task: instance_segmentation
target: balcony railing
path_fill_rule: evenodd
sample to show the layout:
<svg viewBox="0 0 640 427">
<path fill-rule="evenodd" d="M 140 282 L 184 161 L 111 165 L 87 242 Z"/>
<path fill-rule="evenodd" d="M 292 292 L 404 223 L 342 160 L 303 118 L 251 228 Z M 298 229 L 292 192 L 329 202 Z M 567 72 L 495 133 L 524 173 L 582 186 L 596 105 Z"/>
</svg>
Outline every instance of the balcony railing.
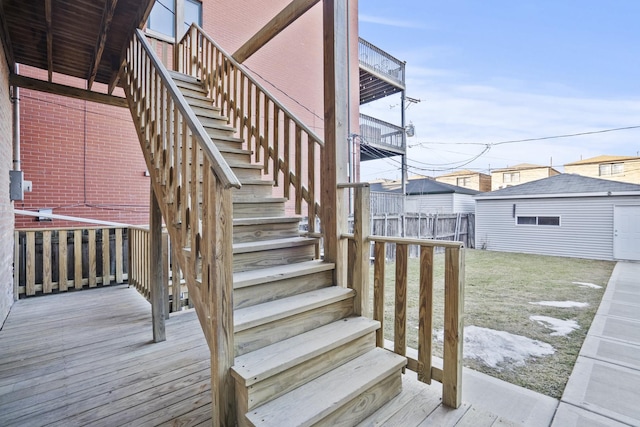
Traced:
<svg viewBox="0 0 640 427">
<path fill-rule="evenodd" d="M 397 154 L 404 154 L 406 151 L 405 141 L 403 137 L 404 130 L 400 127 L 360 113 L 360 129 L 361 145 L 365 145 L 372 146 L 378 149 L 390 150 Z"/>
<path fill-rule="evenodd" d="M 390 80 L 403 88 L 405 85 L 405 63 L 396 58 L 365 40 L 361 38 L 359 40 L 359 60 L 360 66 L 365 68 L 369 71 L 377 74 Z"/>
</svg>

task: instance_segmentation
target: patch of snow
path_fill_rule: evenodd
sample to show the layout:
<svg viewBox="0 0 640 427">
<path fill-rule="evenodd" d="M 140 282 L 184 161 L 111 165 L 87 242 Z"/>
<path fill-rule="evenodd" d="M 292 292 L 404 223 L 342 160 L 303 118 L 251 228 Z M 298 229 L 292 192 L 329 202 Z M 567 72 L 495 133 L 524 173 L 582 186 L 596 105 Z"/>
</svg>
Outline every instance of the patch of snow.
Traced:
<svg viewBox="0 0 640 427">
<path fill-rule="evenodd" d="M 543 326 L 547 328 L 556 331 L 549 334 L 552 336 L 565 336 L 577 329 L 581 328 L 575 320 L 564 320 L 546 316 L 530 316 L 530 320 L 534 321 Z"/>
<path fill-rule="evenodd" d="M 545 306 L 563 308 L 574 308 L 572 307 L 583 308 L 589 306 L 589 304 L 584 302 L 564 301 L 541 301 L 537 302 L 529 302 L 529 304 Z"/>
<path fill-rule="evenodd" d="M 584 282 L 572 282 L 572 284 L 579 285 L 577 286 L 591 288 L 596 289 L 600 289 L 603 287 L 595 284 Z"/>
<path fill-rule="evenodd" d="M 475 359 L 480 361 L 489 367 L 501 370 L 500 364 L 506 361 L 522 367 L 528 358 L 535 357 L 547 356 L 554 354 L 555 350 L 550 344 L 530 339 L 530 338 L 492 329 L 474 326 L 468 326 L 464 328 L 464 357 Z M 436 332 L 436 340 L 443 341 L 444 333 L 441 329 Z"/>
</svg>

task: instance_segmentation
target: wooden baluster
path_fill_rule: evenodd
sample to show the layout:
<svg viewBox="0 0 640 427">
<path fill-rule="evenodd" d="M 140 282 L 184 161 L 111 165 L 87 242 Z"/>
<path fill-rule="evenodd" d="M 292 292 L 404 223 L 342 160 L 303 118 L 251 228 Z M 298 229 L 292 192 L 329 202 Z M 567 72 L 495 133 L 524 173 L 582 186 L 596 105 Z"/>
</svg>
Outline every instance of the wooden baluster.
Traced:
<svg viewBox="0 0 640 427">
<path fill-rule="evenodd" d="M 394 352 L 402 356 L 406 356 L 406 328 L 407 288 L 407 274 L 408 244 L 396 244 L 396 273 L 395 282 L 396 286 L 395 291 L 395 314 L 394 337 Z"/>
<path fill-rule="evenodd" d="M 284 177 L 284 197 L 288 199 L 290 196 L 290 187 L 291 183 L 290 176 L 290 154 L 291 156 L 290 148 L 291 120 L 288 114 L 285 113 L 284 118 L 284 156 L 283 160 L 282 169 Z"/>
<path fill-rule="evenodd" d="M 239 73 L 240 97 L 240 102 L 237 110 L 236 111 L 236 116 L 234 124 L 235 128 L 239 130 L 239 137 L 244 140 L 245 128 L 244 122 L 245 120 L 245 110 L 246 106 L 245 101 L 245 77 L 243 73 Z"/>
<path fill-rule="evenodd" d="M 117 284 L 121 284 L 124 282 L 123 265 L 123 228 L 116 228 L 115 231 L 115 280 Z"/>
<path fill-rule="evenodd" d="M 256 95 L 255 96 L 256 113 L 254 118 L 255 124 L 254 129 L 255 137 L 254 161 L 259 164 L 261 160 L 261 153 L 260 151 L 262 146 L 261 123 L 260 119 L 261 115 L 261 106 L 262 104 L 261 99 L 262 93 L 256 86 L 255 91 Z"/>
<path fill-rule="evenodd" d="M 302 205 L 302 184 L 301 180 L 302 176 L 302 129 L 296 124 L 295 133 L 295 142 L 296 146 L 295 151 L 295 170 L 294 174 L 295 180 L 295 210 L 296 214 L 300 215 L 302 211 L 301 207 Z"/>
<path fill-rule="evenodd" d="M 82 244 L 82 230 L 74 230 L 73 246 L 74 254 L 74 289 L 83 289 L 83 275 Z"/>
<path fill-rule="evenodd" d="M 263 98 L 264 104 L 264 108 L 262 113 L 264 118 L 263 122 L 263 130 L 262 147 L 264 159 L 264 173 L 269 175 L 270 168 L 270 164 L 269 159 L 270 155 L 269 151 L 270 143 L 270 136 L 269 132 L 270 128 L 269 123 L 270 107 L 270 101 L 269 97 L 265 94 Z"/>
<path fill-rule="evenodd" d="M 432 352 L 433 291 L 434 275 L 433 260 L 434 248 L 430 246 L 420 246 L 420 277 L 419 300 L 419 320 L 418 343 L 418 380 L 430 384 L 431 380 Z"/>
<path fill-rule="evenodd" d="M 26 295 L 29 296 L 35 295 L 36 290 L 35 287 L 35 232 L 31 231 L 27 231 L 26 234 Z"/>
<path fill-rule="evenodd" d="M 459 248 L 445 248 L 445 291 L 444 324 L 443 373 L 443 392 L 442 403 L 450 407 L 457 408 L 461 406 L 462 388 L 463 334 L 463 314 L 464 300 L 463 296 L 464 284 L 464 251 Z"/>
<path fill-rule="evenodd" d="M 89 271 L 89 275 L 88 279 L 89 287 L 92 288 L 97 286 L 96 267 L 96 229 L 88 229 L 88 249 Z"/>
<path fill-rule="evenodd" d="M 67 256 L 67 230 L 59 230 L 58 235 L 58 251 L 59 255 L 58 272 L 58 290 L 63 292 L 67 291 L 68 287 Z"/>
<path fill-rule="evenodd" d="M 374 248 L 374 283 L 373 318 L 380 322 L 380 327 L 376 332 L 376 345 L 381 348 L 384 348 L 384 322 L 385 294 L 385 276 L 386 254 L 386 243 L 382 242 L 376 242 Z"/>
<path fill-rule="evenodd" d="M 52 292 L 52 275 L 51 236 L 51 230 L 46 230 L 42 232 L 42 255 L 43 293 L 47 294 Z"/>
<path fill-rule="evenodd" d="M 111 281 L 110 266 L 110 229 L 106 228 L 102 230 L 102 282 L 103 286 L 109 285 Z"/>
<path fill-rule="evenodd" d="M 273 163 L 273 179 L 275 182 L 275 186 L 279 185 L 280 166 L 279 159 L 279 151 L 280 125 L 279 120 L 280 110 L 278 106 L 274 104 L 273 113 L 273 149 L 271 155 Z"/>
</svg>

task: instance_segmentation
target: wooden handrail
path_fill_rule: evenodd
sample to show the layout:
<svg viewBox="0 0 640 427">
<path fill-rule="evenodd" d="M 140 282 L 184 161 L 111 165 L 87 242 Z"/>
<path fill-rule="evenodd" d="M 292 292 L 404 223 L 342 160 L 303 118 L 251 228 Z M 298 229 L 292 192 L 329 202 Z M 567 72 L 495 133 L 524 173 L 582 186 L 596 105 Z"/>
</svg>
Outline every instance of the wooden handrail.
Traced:
<svg viewBox="0 0 640 427">
<path fill-rule="evenodd" d="M 244 141 L 245 147 L 253 153 L 253 162 L 263 165 L 263 173 L 272 175 L 276 186 L 283 186 L 284 198 L 292 198 L 295 202 L 295 213 L 309 217 L 310 232 L 315 232 L 315 219 L 320 211 L 320 184 L 318 160 L 322 158 L 323 143 L 320 137 L 300 120 L 284 105 L 279 101 L 233 58 L 214 41 L 197 25 L 193 24 L 176 47 L 179 53 L 178 70 L 200 80 L 208 92 L 208 96 L 227 118 L 229 124 L 235 128 L 239 137 Z"/>
<path fill-rule="evenodd" d="M 311 136 L 319 145 L 324 146 L 322 139 L 312 130 L 305 125 L 299 118 L 281 103 L 262 85 L 253 77 L 250 74 L 242 72 L 250 82 L 263 93 L 268 95 L 271 101 L 281 111 L 291 118 L 291 120 L 305 132 Z M 180 42 L 180 46 L 184 46 L 185 42 L 190 36 L 190 32 L 193 28 L 197 29 L 199 35 L 203 37 L 219 51 L 231 65 L 240 70 L 244 70 L 244 67 L 229 54 L 206 33 L 204 31 L 201 27 L 194 23 L 193 23 L 189 31 L 187 31 Z M 202 78 L 204 76 L 194 75 L 194 77 Z"/>
<path fill-rule="evenodd" d="M 226 188 L 240 188 L 241 184 L 217 148 L 212 142 L 204 128 L 189 106 L 186 100 L 169 74 L 168 70 L 164 67 L 159 59 L 149 44 L 142 30 L 136 29 L 136 35 L 158 75 L 177 108 L 183 116 L 188 126 L 198 140 L 200 146 L 211 163 L 211 167 L 215 171 L 216 175 Z"/>
<path fill-rule="evenodd" d="M 366 239 L 370 242 L 375 242 L 410 245 L 447 248 L 464 248 L 464 242 L 442 240 L 426 239 L 408 238 L 388 236 L 371 235 Z M 341 238 L 350 240 L 354 239 L 354 235 L 349 233 L 341 234 Z"/>
</svg>

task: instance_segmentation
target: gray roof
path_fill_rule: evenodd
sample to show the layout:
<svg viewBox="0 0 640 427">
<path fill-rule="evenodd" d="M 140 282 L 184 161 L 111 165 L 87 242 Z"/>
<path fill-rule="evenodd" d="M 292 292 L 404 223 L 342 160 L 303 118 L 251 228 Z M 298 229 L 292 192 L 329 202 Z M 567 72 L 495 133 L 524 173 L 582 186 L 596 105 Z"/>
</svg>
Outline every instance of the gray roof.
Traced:
<svg viewBox="0 0 640 427">
<path fill-rule="evenodd" d="M 525 197 L 540 196 L 553 196 L 558 197 L 576 195 L 606 195 L 609 193 L 636 193 L 640 194 L 640 185 L 596 178 L 589 177 L 573 174 L 560 174 L 538 180 L 525 183 L 490 192 L 478 194 L 474 197 L 477 199 L 488 198 L 511 198 L 521 196 Z"/>
<path fill-rule="evenodd" d="M 447 194 L 453 193 L 474 195 L 479 193 L 478 191 L 462 187 L 436 181 L 428 178 L 422 179 L 412 179 L 407 181 L 407 195 Z M 401 181 L 391 181 L 393 182 L 371 183 L 370 187 L 370 191 L 375 192 L 382 192 L 401 193 Z"/>
</svg>

